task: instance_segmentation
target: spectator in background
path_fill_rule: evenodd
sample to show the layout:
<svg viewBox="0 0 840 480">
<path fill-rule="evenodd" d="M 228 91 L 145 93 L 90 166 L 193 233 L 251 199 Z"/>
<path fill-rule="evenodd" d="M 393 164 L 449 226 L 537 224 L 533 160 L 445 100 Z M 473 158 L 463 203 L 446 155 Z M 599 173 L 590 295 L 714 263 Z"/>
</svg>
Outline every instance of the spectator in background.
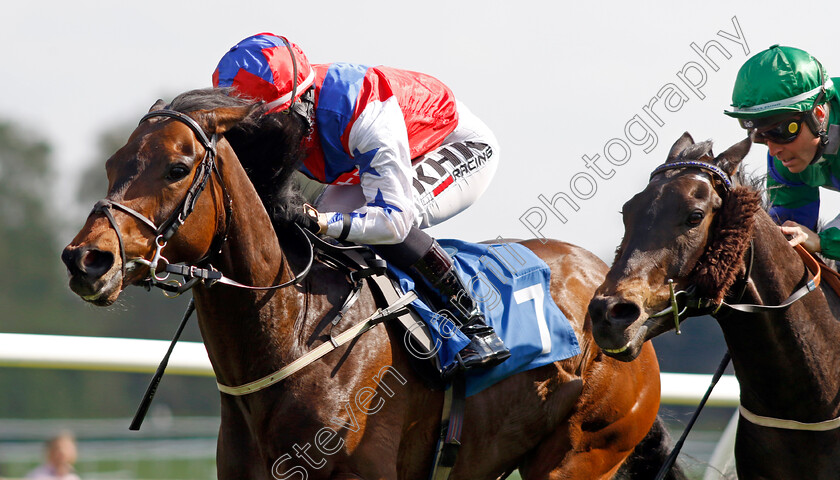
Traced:
<svg viewBox="0 0 840 480">
<path fill-rule="evenodd" d="M 74 465 L 77 460 L 77 448 L 74 436 L 68 432 L 63 432 L 48 440 L 45 444 L 45 450 L 46 462 L 27 474 L 26 478 L 40 480 L 80 480 L 80 478 L 74 471 Z"/>
</svg>

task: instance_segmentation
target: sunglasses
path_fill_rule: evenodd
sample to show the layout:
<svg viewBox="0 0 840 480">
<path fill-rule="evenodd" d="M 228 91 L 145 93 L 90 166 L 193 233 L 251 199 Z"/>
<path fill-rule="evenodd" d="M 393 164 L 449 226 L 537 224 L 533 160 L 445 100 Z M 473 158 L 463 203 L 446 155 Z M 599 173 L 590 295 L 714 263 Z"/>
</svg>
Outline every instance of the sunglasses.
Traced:
<svg viewBox="0 0 840 480">
<path fill-rule="evenodd" d="M 757 129 L 753 129 L 752 134 L 753 141 L 757 143 L 765 143 L 769 141 L 780 144 L 785 144 L 793 142 L 798 136 L 802 130 L 802 124 L 805 117 L 798 117 L 794 118 L 790 118 L 774 124 L 768 127 Z"/>
</svg>

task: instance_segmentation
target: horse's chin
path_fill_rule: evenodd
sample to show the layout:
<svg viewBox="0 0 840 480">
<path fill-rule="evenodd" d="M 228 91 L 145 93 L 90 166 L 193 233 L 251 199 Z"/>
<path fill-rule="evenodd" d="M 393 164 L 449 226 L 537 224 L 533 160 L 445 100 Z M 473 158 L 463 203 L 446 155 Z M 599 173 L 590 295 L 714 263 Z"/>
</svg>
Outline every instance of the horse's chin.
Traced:
<svg viewBox="0 0 840 480">
<path fill-rule="evenodd" d="M 648 340 L 647 336 L 649 329 L 644 320 L 641 320 L 624 330 L 623 334 L 618 338 L 606 339 L 595 336 L 596 342 L 605 354 L 618 360 L 625 362 L 629 362 L 633 360 L 640 354 L 644 342 Z"/>
<path fill-rule="evenodd" d="M 596 342 L 602 350 L 609 356 L 621 361 L 629 362 L 635 359 L 640 353 L 645 342 L 671 330 L 675 326 L 667 321 L 673 317 L 668 316 L 664 317 L 649 317 L 645 315 L 637 320 L 622 332 L 621 336 L 606 340 L 594 335 Z"/>
<path fill-rule="evenodd" d="M 70 278 L 69 286 L 72 291 L 85 301 L 94 305 L 104 307 L 112 305 L 118 298 L 122 290 L 122 283 L 123 277 L 121 271 L 117 270 L 101 277 L 92 282 L 80 277 L 74 276 Z"/>
</svg>

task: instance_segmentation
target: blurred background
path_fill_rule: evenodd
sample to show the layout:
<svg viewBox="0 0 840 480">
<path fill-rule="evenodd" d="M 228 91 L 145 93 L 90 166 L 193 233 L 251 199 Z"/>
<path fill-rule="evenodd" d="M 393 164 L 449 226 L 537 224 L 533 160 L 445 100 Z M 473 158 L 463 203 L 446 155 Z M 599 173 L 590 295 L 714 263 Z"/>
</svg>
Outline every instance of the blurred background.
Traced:
<svg viewBox="0 0 840 480">
<path fill-rule="evenodd" d="M 687 129 L 698 140 L 714 139 L 717 153 L 746 136 L 734 120 L 724 117 L 736 72 L 745 59 L 775 43 L 803 48 L 819 58 L 831 75 L 840 75 L 840 56 L 834 30 L 825 25 L 840 12 L 837 3 L 806 6 L 770 1 L 757 6 L 730 2 L 578 2 L 426 1 L 410 3 L 375 1 L 300 3 L 148 0 L 140 3 L 31 1 L 5 5 L 0 24 L 0 248 L 0 332 L 165 339 L 173 334 L 187 299 L 164 299 L 158 292 L 130 291 L 108 310 L 87 306 L 69 291 L 59 253 L 82 224 L 93 202 L 105 195 L 104 161 L 124 142 L 138 120 L 159 97 L 168 100 L 185 90 L 210 86 L 210 76 L 222 54 L 240 39 L 263 30 L 281 34 L 300 45 L 314 64 L 336 61 L 386 65 L 425 72 L 440 78 L 496 132 L 502 147 L 502 163 L 490 191 L 471 209 L 432 231 L 434 236 L 478 241 L 499 236 L 529 238 L 537 235 L 565 240 L 588 248 L 609 263 L 622 234 L 620 205 L 645 186 L 649 172 L 663 161 L 672 143 Z M 170 375 L 163 380 L 149 420 L 140 433 L 127 431 L 128 421 L 144 391 L 150 375 L 0 367 L 0 477 L 20 477 L 42 461 L 44 440 L 62 430 L 74 431 L 79 445 L 78 474 L 83 478 L 214 478 L 213 462 L 218 421 L 218 394 L 212 379 Z M 712 373 L 725 350 L 717 325 L 708 317 L 688 320 L 680 337 L 671 334 L 655 341 L 663 371 Z M 700 432 L 692 435 L 685 461 L 701 468 L 734 409 L 713 407 L 701 417 Z M 683 407 L 663 406 L 663 412 L 677 435 L 690 413 Z M 551 214 L 545 203 L 562 192 L 576 199 L 578 210 L 557 202 L 565 221 Z M 746 170 L 763 176 L 765 149 L 757 145 L 748 158 Z M 833 218 L 840 206 L 836 198 L 824 194 L 824 217 Z M 194 321 L 185 332 L 185 340 L 201 341 Z M 583 159 L 594 157 L 599 173 Z"/>
</svg>

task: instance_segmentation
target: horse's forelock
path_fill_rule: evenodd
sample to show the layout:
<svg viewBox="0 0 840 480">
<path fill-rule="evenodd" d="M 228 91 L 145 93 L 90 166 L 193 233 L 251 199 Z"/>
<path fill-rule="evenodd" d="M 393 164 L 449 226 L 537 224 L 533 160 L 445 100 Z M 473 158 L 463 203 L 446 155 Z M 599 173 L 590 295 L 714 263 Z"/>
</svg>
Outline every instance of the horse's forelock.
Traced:
<svg viewBox="0 0 840 480">
<path fill-rule="evenodd" d="M 713 142 L 710 139 L 705 141 L 690 145 L 680 152 L 677 158 L 677 161 L 705 161 L 708 163 L 715 158 L 712 149 Z"/>
<path fill-rule="evenodd" d="M 667 163 L 686 161 L 702 162 L 712 164 L 716 164 L 716 159 L 713 150 L 713 143 L 710 139 L 705 141 L 689 145 L 685 148 L 675 157 Z M 756 179 L 745 173 L 742 168 L 738 168 L 732 178 L 737 185 L 746 185 L 762 194 L 763 188 L 763 178 Z"/>
</svg>

